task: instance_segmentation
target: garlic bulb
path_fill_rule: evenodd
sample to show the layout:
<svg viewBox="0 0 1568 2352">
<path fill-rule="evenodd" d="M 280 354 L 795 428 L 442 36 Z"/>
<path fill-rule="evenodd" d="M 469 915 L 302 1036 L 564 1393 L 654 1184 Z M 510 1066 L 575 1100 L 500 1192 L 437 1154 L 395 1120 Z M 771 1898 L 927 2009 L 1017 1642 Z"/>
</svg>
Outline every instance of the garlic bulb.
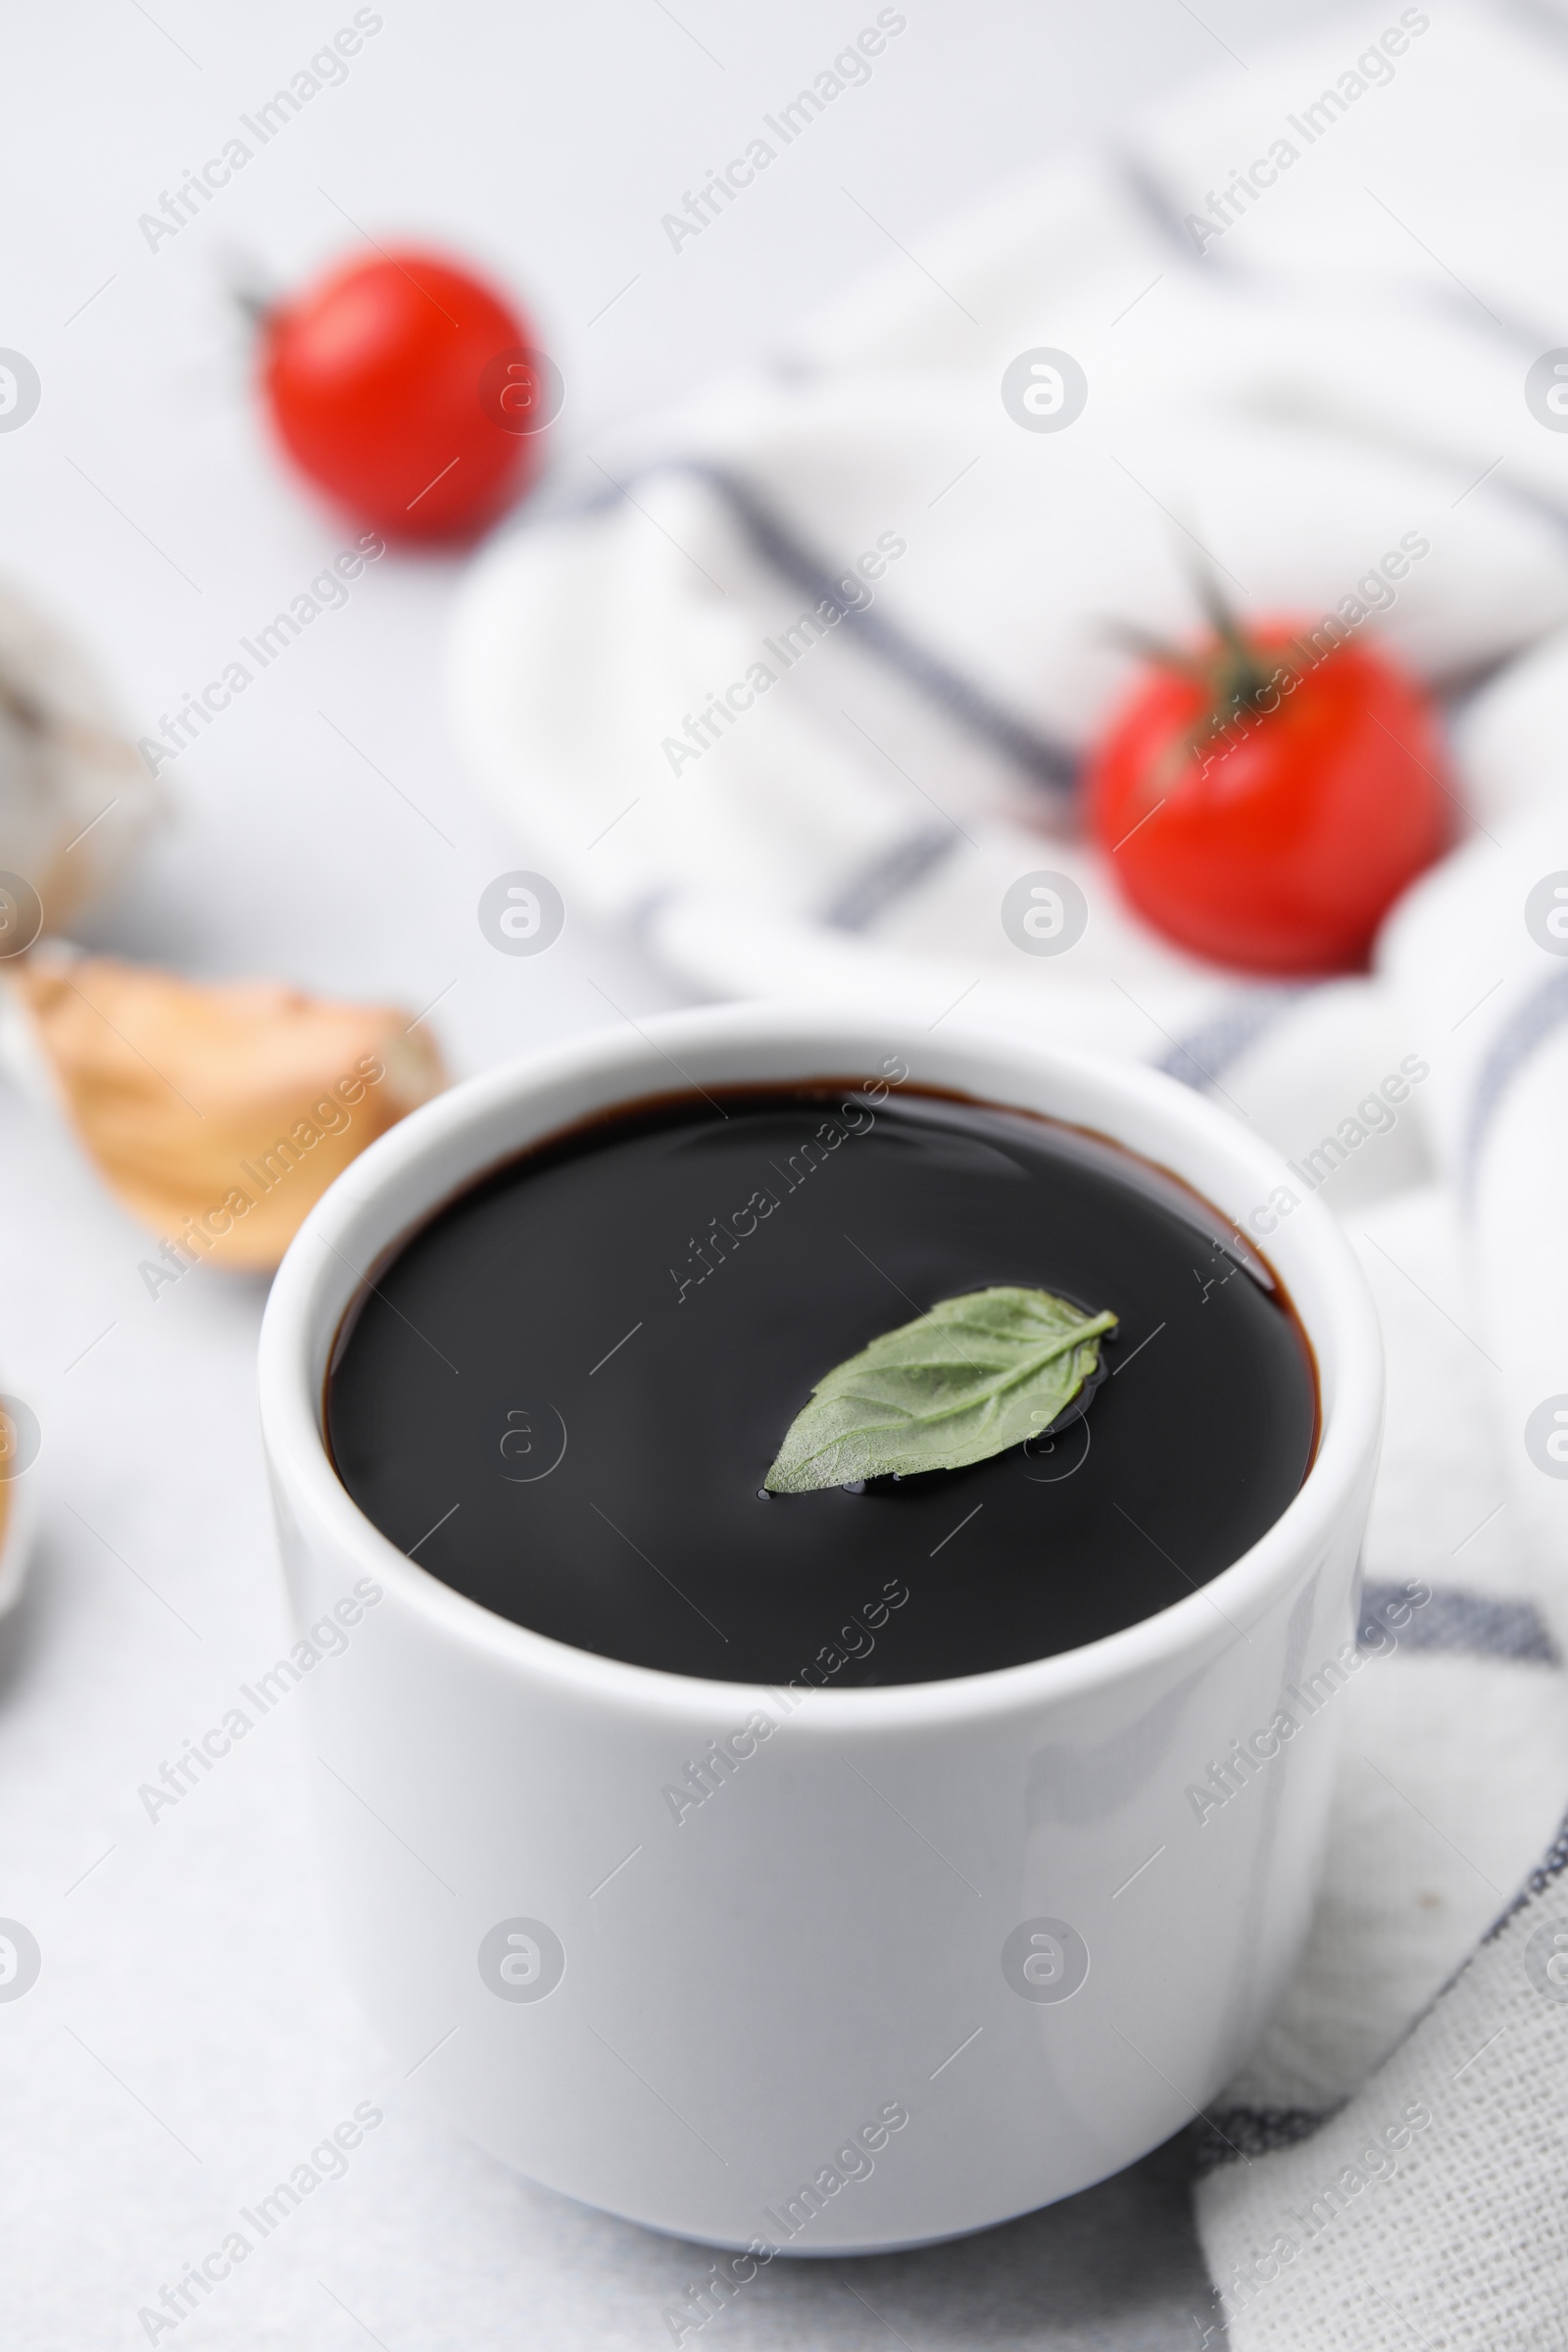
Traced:
<svg viewBox="0 0 1568 2352">
<path fill-rule="evenodd" d="M 115 879 L 165 805 L 143 760 L 122 734 L 98 675 L 76 645 L 11 592 L 0 588 L 0 874 L 20 877 L 41 901 L 44 930 L 60 931 Z M 23 941 L 0 941 L 0 953 L 12 953 Z"/>
<path fill-rule="evenodd" d="M 153 1296 L 205 1258 L 232 1268 L 273 1268 L 316 1199 L 368 1143 L 448 1083 L 436 1047 L 395 1007 L 322 1002 L 270 982 L 202 985 L 111 959 L 43 948 L 6 967 L 8 994 L 60 1103 L 114 1194 L 161 1238 L 159 1255 L 142 1260 L 142 1282 Z"/>
</svg>

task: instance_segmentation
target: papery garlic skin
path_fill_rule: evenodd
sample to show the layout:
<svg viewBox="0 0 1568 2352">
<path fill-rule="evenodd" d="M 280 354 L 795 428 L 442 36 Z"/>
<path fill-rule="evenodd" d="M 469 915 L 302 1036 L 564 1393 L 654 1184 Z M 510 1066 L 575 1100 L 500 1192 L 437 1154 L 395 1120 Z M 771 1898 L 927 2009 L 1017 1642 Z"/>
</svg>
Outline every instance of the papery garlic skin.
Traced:
<svg viewBox="0 0 1568 2352">
<path fill-rule="evenodd" d="M 234 1269 L 272 1269 L 320 1193 L 370 1141 L 449 1083 L 437 1048 L 396 1007 L 323 1002 L 272 983 L 199 984 L 111 959 L 39 951 L 4 969 L 71 1123 L 120 1201 L 160 1238 L 162 1252 L 146 1281 L 156 1297 L 160 1262 L 172 1277 L 204 1258 Z"/>
<path fill-rule="evenodd" d="M 34 1476 L 0 1474 L 0 1619 L 5 1616 L 21 1597 L 36 1530 L 37 1514 L 37 1493 Z M 5 1407 L 0 1400 L 0 1445 L 4 1442 Z"/>
<path fill-rule="evenodd" d="M 21 876 L 42 901 L 45 931 L 60 932 L 118 878 L 134 851 L 165 809 L 165 796 L 121 729 L 105 689 L 89 660 L 73 640 L 8 589 L 0 588 L 0 870 Z"/>
</svg>

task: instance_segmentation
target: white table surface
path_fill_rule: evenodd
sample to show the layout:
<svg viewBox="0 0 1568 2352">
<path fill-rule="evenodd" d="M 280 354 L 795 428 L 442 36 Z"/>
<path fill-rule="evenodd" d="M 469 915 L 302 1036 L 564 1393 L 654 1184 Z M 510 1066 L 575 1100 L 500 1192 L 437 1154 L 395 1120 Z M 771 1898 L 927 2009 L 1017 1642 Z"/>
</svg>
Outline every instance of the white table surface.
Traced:
<svg viewBox="0 0 1568 2352">
<path fill-rule="evenodd" d="M 267 444 L 225 284 L 241 252 L 287 284 L 359 243 L 354 224 L 466 251 L 522 293 L 566 379 L 562 453 L 760 353 L 798 317 L 1013 169 L 1109 127 L 1138 100 L 1196 71 L 1240 72 L 1270 30 L 1323 12 L 1296 0 L 1121 0 L 1099 12 L 1057 0 L 907 0 L 908 31 L 732 215 L 675 254 L 659 220 L 876 11 L 603 0 L 562 9 L 383 0 L 381 31 L 191 226 L 149 252 L 136 220 L 352 17 L 353 8 L 85 0 L 11 16 L 1 173 L 8 230 L 0 342 L 28 354 L 44 385 L 37 416 L 0 441 L 0 566 L 94 644 L 139 735 L 206 679 L 344 543 L 348 531 L 290 479 Z M 200 2347 L 653 2346 L 705 2257 L 543 2192 L 431 2125 L 356 2015 L 328 1933 L 310 1826 L 322 1772 L 286 1707 L 154 1826 L 135 1792 L 281 1648 L 282 1604 L 256 1436 L 252 1363 L 264 1286 L 206 1269 L 149 1300 L 135 1271 L 145 1244 L 58 1128 L 0 1092 L 0 1379 L 39 1411 L 45 1530 L 25 1602 L 0 1630 L 0 1913 L 28 1923 L 44 1953 L 37 1985 L 0 2010 L 0 2292 L 6 2346 L 52 2352 L 147 2342 L 138 2315 L 362 2099 L 386 2115 L 351 2163 L 169 2335 Z M 382 562 L 169 769 L 174 822 L 84 939 L 197 974 L 260 974 L 424 1006 L 457 1073 L 679 997 L 630 947 L 576 922 L 539 958 L 495 956 L 474 920 L 483 884 L 528 856 L 476 800 L 454 758 L 439 686 L 453 559 Z M 733 2345 L 1191 2346 L 1211 2307 L 1170 2153 L 1069 2204 L 955 2247 L 866 2263 L 776 2265 L 710 2331 Z"/>
</svg>

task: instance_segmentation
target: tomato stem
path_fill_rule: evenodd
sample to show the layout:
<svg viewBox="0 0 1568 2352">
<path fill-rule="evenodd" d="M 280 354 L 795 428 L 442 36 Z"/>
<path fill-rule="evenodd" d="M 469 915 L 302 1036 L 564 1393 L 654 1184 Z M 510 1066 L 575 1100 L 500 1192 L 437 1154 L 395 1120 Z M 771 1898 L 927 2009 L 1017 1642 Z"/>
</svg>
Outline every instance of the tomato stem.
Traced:
<svg viewBox="0 0 1568 2352">
<path fill-rule="evenodd" d="M 1274 689 L 1282 666 L 1297 674 L 1296 648 L 1261 647 L 1251 639 L 1206 564 L 1192 566 L 1193 586 L 1213 633 L 1208 644 L 1187 653 L 1163 638 L 1136 624 L 1111 623 L 1109 633 L 1162 670 L 1180 677 L 1202 694 L 1203 709 L 1179 745 L 1168 746 L 1166 767 L 1173 756 L 1177 768 L 1239 723 L 1259 721 L 1279 706 L 1278 691 L 1268 703 L 1263 699 Z"/>
</svg>

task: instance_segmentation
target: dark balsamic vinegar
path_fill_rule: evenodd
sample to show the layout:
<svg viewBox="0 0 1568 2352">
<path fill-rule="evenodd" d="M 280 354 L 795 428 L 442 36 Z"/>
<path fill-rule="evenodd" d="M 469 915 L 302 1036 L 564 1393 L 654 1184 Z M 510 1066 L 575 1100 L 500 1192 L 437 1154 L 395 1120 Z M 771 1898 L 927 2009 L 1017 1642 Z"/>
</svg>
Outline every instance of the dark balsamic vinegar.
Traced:
<svg viewBox="0 0 1568 2352">
<path fill-rule="evenodd" d="M 954 1097 L 826 1079 L 818 1084 L 663 1098 L 595 1120 L 509 1162 L 442 1208 L 391 1257 L 346 1318 L 327 1384 L 327 1434 L 338 1476 L 368 1518 L 422 1567 L 488 1609 L 567 1644 L 668 1672 L 736 1681 L 858 1686 L 941 1680 L 1013 1665 L 1085 1644 L 1165 1609 L 1228 1566 L 1279 1517 L 1308 1471 L 1318 1423 L 1314 1366 L 1301 1329 L 1269 1268 L 1189 1189 L 1102 1137 Z M 1120 1318 L 1089 1407 L 1040 1441 L 967 1469 L 797 1496 L 766 1497 L 761 1481 L 814 1382 L 872 1339 L 958 1292 L 1010 1284 L 1037 1286 Z"/>
</svg>

